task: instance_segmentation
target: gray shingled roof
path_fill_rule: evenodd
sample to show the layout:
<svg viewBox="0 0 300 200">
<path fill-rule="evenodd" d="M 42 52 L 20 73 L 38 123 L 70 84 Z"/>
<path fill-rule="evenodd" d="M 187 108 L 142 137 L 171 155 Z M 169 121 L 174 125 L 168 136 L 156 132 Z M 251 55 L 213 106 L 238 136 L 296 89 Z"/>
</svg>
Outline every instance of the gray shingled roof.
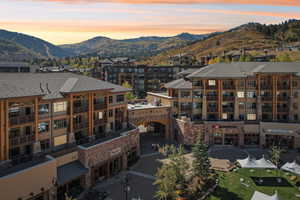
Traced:
<svg viewBox="0 0 300 200">
<path fill-rule="evenodd" d="M 216 77 L 214 78 L 229 77 L 234 78 L 251 76 L 257 73 L 295 73 L 296 75 L 300 75 L 300 62 L 236 62 L 234 63 L 219 63 L 210 65 L 200 69 L 194 72 L 187 76 L 189 78 L 211 78 Z"/>
<path fill-rule="evenodd" d="M 165 88 L 180 89 L 192 89 L 192 82 L 185 80 L 182 78 L 181 78 L 165 84 Z"/>
<path fill-rule="evenodd" d="M 0 99 L 16 97 L 37 96 L 43 96 L 43 99 L 53 99 L 62 98 L 64 93 L 70 93 L 103 90 L 110 90 L 113 92 L 126 92 L 131 90 L 111 83 L 106 82 L 86 76 L 69 73 L 0 73 Z"/>
</svg>

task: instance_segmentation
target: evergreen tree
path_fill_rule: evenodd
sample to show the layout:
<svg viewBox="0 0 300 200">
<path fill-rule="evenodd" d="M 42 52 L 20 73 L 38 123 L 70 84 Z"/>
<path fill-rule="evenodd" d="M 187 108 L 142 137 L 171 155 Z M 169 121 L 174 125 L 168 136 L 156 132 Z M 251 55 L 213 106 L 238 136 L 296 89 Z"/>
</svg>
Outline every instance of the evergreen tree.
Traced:
<svg viewBox="0 0 300 200">
<path fill-rule="evenodd" d="M 156 193 L 156 197 L 161 200 L 174 199 L 179 197 L 184 192 L 182 192 L 186 187 L 186 175 L 189 168 L 186 160 L 184 156 L 185 152 L 182 146 L 177 149 L 174 145 L 169 146 L 168 145 L 163 148 L 162 153 L 167 157 L 168 161 L 164 163 L 158 170 L 154 184 L 157 185 L 158 189 Z"/>
<path fill-rule="evenodd" d="M 133 93 L 134 92 L 127 92 L 125 95 L 126 99 L 130 101 L 131 100 L 137 99 L 136 98 Z M 129 89 L 132 89 L 132 87 L 127 81 L 123 83 L 122 86 Z"/>
<path fill-rule="evenodd" d="M 194 175 L 198 177 L 203 180 L 206 180 L 209 176 L 211 171 L 210 170 L 211 165 L 210 162 L 208 155 L 208 146 L 202 142 L 202 140 L 199 136 L 197 140 L 197 141 L 193 148 L 192 147 L 192 152 L 194 159 L 193 163 Z"/>
</svg>

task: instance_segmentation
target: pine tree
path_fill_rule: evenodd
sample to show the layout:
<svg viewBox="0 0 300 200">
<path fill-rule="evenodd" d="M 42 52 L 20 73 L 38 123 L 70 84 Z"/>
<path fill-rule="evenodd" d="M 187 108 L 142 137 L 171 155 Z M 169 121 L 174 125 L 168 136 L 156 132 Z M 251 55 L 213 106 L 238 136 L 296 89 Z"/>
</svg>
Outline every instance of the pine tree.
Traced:
<svg viewBox="0 0 300 200">
<path fill-rule="evenodd" d="M 206 180 L 209 176 L 211 171 L 210 170 L 211 165 L 210 162 L 208 155 L 208 146 L 202 142 L 202 140 L 199 136 L 197 140 L 197 141 L 193 148 L 192 147 L 192 152 L 194 159 L 193 164 L 194 174 L 195 176 L 201 178 L 199 179 Z"/>
</svg>

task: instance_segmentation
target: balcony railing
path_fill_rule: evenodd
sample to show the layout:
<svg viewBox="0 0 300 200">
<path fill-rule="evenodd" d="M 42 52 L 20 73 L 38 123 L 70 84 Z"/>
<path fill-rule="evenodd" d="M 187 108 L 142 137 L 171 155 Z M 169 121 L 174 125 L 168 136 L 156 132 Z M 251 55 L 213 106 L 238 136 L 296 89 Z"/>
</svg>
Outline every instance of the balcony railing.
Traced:
<svg viewBox="0 0 300 200">
<path fill-rule="evenodd" d="M 98 110 L 105 109 L 107 108 L 107 104 L 94 104 L 94 110 Z"/>
<path fill-rule="evenodd" d="M 277 100 L 280 101 L 288 101 L 289 99 L 289 97 L 285 96 L 277 96 Z"/>
<path fill-rule="evenodd" d="M 217 86 L 212 86 L 206 85 L 206 89 L 211 90 L 216 90 L 217 88 Z"/>
<path fill-rule="evenodd" d="M 233 96 L 223 96 L 223 101 L 234 101 L 235 99 L 235 97 Z"/>
<path fill-rule="evenodd" d="M 105 124 L 107 123 L 107 119 L 97 119 L 95 120 L 94 121 L 95 126 L 96 125 Z"/>
<path fill-rule="evenodd" d="M 9 122 L 10 120 L 10 125 L 17 125 L 21 124 L 34 122 L 34 115 L 26 115 L 22 116 L 10 117 Z"/>
<path fill-rule="evenodd" d="M 233 85 L 223 85 L 223 87 L 222 88 L 226 90 L 234 90 L 235 88 L 235 86 Z"/>
<path fill-rule="evenodd" d="M 279 108 L 281 107 L 277 108 L 277 112 L 289 112 L 289 109 L 287 108 Z"/>
<path fill-rule="evenodd" d="M 77 129 L 83 129 L 88 127 L 88 122 L 82 122 L 80 123 L 74 123 L 74 128 Z"/>
<path fill-rule="evenodd" d="M 86 105 L 84 106 L 74 107 L 74 113 L 78 113 L 87 112 L 88 110 L 88 106 Z"/>
<path fill-rule="evenodd" d="M 218 98 L 218 96 L 207 96 L 207 100 L 210 101 L 216 101 Z"/>
<path fill-rule="evenodd" d="M 291 87 L 288 85 L 277 85 L 277 89 L 282 90 L 287 90 Z"/>
<path fill-rule="evenodd" d="M 123 118 L 124 116 L 124 112 L 116 112 L 115 115 L 116 118 Z"/>
<path fill-rule="evenodd" d="M 218 112 L 218 109 L 214 107 L 208 107 L 207 110 L 207 112 Z"/>
<path fill-rule="evenodd" d="M 272 101 L 273 97 L 271 96 L 261 96 L 261 100 L 264 101 Z"/>
<path fill-rule="evenodd" d="M 262 107 L 262 112 L 272 112 L 272 108 L 270 107 Z"/>
<path fill-rule="evenodd" d="M 272 88 L 272 84 L 270 83 L 271 84 L 266 85 L 268 84 L 264 85 L 262 85 L 261 84 L 260 89 L 265 90 L 271 90 Z"/>
<path fill-rule="evenodd" d="M 234 112 L 234 108 L 228 107 L 226 107 L 221 109 L 223 110 L 221 111 L 226 112 Z"/>
<path fill-rule="evenodd" d="M 13 146 L 24 144 L 26 144 L 31 143 L 35 141 L 35 136 L 33 132 L 32 134 L 18 137 L 15 137 L 9 138 L 10 142 L 10 145 Z"/>
</svg>

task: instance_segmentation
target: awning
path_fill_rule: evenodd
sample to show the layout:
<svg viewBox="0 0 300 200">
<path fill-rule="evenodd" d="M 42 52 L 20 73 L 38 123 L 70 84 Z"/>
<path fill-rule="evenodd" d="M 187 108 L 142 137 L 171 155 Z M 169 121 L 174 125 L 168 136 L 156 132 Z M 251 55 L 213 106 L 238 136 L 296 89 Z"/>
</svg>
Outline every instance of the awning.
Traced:
<svg viewBox="0 0 300 200">
<path fill-rule="evenodd" d="M 80 161 L 75 161 L 61 166 L 57 168 L 57 172 L 58 180 L 57 179 L 58 185 L 63 185 L 85 174 L 88 172 L 88 169 L 83 166 Z"/>
</svg>

